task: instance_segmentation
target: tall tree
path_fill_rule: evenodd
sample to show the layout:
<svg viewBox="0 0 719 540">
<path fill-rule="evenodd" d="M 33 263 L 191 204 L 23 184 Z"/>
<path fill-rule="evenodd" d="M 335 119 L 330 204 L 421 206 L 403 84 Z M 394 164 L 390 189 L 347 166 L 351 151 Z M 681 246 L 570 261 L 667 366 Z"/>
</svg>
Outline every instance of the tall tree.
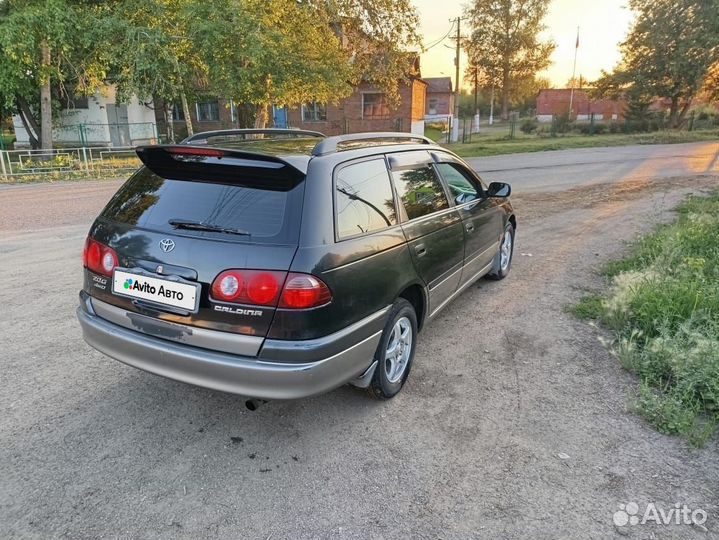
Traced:
<svg viewBox="0 0 719 540">
<path fill-rule="evenodd" d="M 0 50 L 4 56 L 0 66 L 0 98 L 5 108 L 11 108 L 17 111 L 29 136 L 33 147 L 52 148 L 52 110 L 57 97 L 95 92 L 102 84 L 106 74 L 103 44 L 97 31 L 95 15 L 96 2 L 89 0 L 5 0 L 0 6 Z"/>
<path fill-rule="evenodd" d="M 533 80 L 536 74 L 550 65 L 550 57 L 556 46 L 552 41 L 541 41 L 538 36 L 545 28 L 543 22 L 550 0 L 475 0 L 466 8 L 465 15 L 469 20 L 471 31 L 470 36 L 464 42 L 464 47 L 468 55 L 470 66 L 477 66 L 485 85 L 496 85 L 501 91 L 501 117 L 506 120 L 509 116 L 509 108 L 513 94 L 522 82 Z"/>
<path fill-rule="evenodd" d="M 156 97 L 169 109 L 164 112 L 168 118 L 172 118 L 171 105 L 179 102 L 182 107 L 188 136 L 194 132 L 188 103 L 189 99 L 208 86 L 207 77 L 208 67 L 199 54 L 200 48 L 198 26 L 202 24 L 202 17 L 205 10 L 227 16 L 231 7 L 220 2 L 204 2 L 197 0 L 119 0 L 109 10 L 119 15 L 115 18 L 105 19 L 112 25 L 109 33 L 118 37 L 113 46 L 113 75 L 111 80 L 117 87 L 119 99 L 127 101 L 134 94 L 142 98 Z M 234 40 L 238 47 L 243 39 L 242 33 L 237 33 Z"/>
<path fill-rule="evenodd" d="M 351 93 L 353 84 L 363 80 L 370 81 L 386 91 L 392 101 L 398 99 L 400 85 L 408 77 L 412 64 L 412 55 L 405 49 L 418 43 L 416 13 L 409 0 L 307 0 L 300 2 L 288 2 L 284 0 L 222 0 L 226 6 L 218 11 L 216 2 L 197 13 L 197 29 L 200 47 L 207 66 L 210 83 L 221 95 L 255 105 L 257 109 L 256 126 L 261 127 L 268 122 L 270 104 L 293 105 L 309 101 L 335 102 Z"/>
<path fill-rule="evenodd" d="M 675 128 L 682 125 L 693 100 L 707 79 L 710 68 L 719 58 L 719 0 L 629 0 L 629 7 L 638 14 L 626 40 L 621 44 L 622 60 L 613 73 L 604 73 L 596 84 L 599 92 L 605 95 L 627 94 L 630 99 L 638 102 L 651 100 L 658 97 L 670 99 L 669 126 Z"/>
</svg>

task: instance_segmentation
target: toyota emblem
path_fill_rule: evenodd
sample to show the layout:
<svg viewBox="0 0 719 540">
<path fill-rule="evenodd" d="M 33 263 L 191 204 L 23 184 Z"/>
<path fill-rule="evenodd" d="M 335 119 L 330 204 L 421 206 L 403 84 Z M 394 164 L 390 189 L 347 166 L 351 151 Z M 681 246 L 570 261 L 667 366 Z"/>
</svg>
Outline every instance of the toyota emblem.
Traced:
<svg viewBox="0 0 719 540">
<path fill-rule="evenodd" d="M 175 247 L 175 242 L 171 239 L 163 239 L 161 240 L 160 240 L 159 244 L 163 252 L 168 253 L 172 251 Z"/>
</svg>

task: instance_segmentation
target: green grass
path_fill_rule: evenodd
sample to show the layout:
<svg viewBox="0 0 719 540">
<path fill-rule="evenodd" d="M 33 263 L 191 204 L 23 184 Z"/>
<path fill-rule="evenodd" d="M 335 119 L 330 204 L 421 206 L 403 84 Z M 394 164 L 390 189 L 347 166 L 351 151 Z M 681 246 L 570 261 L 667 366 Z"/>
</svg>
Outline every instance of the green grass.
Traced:
<svg viewBox="0 0 719 540">
<path fill-rule="evenodd" d="M 446 134 L 439 129 L 432 127 L 426 127 L 424 135 L 434 141 L 441 141 L 446 140 Z"/>
<path fill-rule="evenodd" d="M 628 257 L 608 264 L 602 269 L 612 284 L 603 296 L 590 295 L 568 309 L 578 317 L 597 320 L 614 332 L 616 337 L 610 348 L 623 367 L 637 374 L 641 382 L 632 406 L 661 432 L 683 435 L 694 444 L 701 445 L 715 432 L 719 422 L 719 191 L 708 197 L 692 197 L 680 206 L 678 220 L 635 242 Z"/>
<path fill-rule="evenodd" d="M 621 146 L 639 144 L 665 144 L 719 140 L 719 130 L 715 129 L 690 131 L 661 131 L 652 133 L 585 135 L 570 134 L 562 136 L 552 137 L 547 134 L 537 135 L 525 135 L 518 130 L 514 139 L 510 139 L 506 136 L 490 135 L 472 135 L 472 142 L 466 143 L 454 143 L 445 146 L 459 155 L 465 157 L 478 157 L 505 154 L 559 150 L 577 148 Z"/>
<path fill-rule="evenodd" d="M 597 320 L 601 318 L 604 312 L 602 304 L 602 297 L 594 294 L 584 296 L 577 304 L 569 306 L 568 311 L 580 319 L 591 320 Z"/>
</svg>

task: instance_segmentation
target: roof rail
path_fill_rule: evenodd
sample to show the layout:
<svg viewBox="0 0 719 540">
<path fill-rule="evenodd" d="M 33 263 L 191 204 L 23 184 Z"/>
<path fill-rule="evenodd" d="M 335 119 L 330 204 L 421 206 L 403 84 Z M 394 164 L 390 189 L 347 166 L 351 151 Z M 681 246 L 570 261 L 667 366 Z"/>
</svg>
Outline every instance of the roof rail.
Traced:
<svg viewBox="0 0 719 540">
<path fill-rule="evenodd" d="M 206 143 L 208 138 L 219 137 L 224 137 L 241 136 L 245 139 L 247 135 L 287 135 L 301 137 L 315 137 L 324 138 L 325 134 L 315 131 L 293 129 L 273 128 L 257 129 L 252 128 L 250 129 L 231 129 L 210 131 L 197 133 L 186 138 L 179 144 L 199 144 Z"/>
<path fill-rule="evenodd" d="M 414 140 L 421 141 L 421 144 L 430 144 L 434 146 L 435 142 L 425 136 L 403 132 L 369 132 L 365 133 L 357 133 L 328 137 L 318 143 L 314 148 L 312 154 L 315 156 L 319 156 L 337 152 L 337 148 L 341 143 L 367 140 L 385 140 L 389 141 L 398 139 L 405 140 Z"/>
</svg>

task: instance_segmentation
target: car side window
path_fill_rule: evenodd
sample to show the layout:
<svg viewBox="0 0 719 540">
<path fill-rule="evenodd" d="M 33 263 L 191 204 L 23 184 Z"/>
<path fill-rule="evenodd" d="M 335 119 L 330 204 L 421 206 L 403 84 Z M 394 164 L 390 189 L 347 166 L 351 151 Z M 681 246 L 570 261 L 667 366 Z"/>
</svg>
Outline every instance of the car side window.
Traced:
<svg viewBox="0 0 719 540">
<path fill-rule="evenodd" d="M 415 219 L 439 210 L 449 208 L 449 202 L 443 187 L 431 164 L 419 164 L 392 171 L 392 175 L 398 195 L 408 219 Z"/>
<path fill-rule="evenodd" d="M 456 204 L 463 204 L 481 197 L 482 186 L 477 184 L 477 180 L 471 176 L 471 174 L 458 164 L 452 163 L 439 163 L 436 166 L 449 189 L 450 193 Z"/>
<path fill-rule="evenodd" d="M 393 195 L 388 172 L 384 159 L 380 158 L 351 164 L 342 168 L 337 172 L 335 180 L 335 199 L 337 235 L 341 239 L 383 229 L 397 224 L 397 219 Z"/>
</svg>

